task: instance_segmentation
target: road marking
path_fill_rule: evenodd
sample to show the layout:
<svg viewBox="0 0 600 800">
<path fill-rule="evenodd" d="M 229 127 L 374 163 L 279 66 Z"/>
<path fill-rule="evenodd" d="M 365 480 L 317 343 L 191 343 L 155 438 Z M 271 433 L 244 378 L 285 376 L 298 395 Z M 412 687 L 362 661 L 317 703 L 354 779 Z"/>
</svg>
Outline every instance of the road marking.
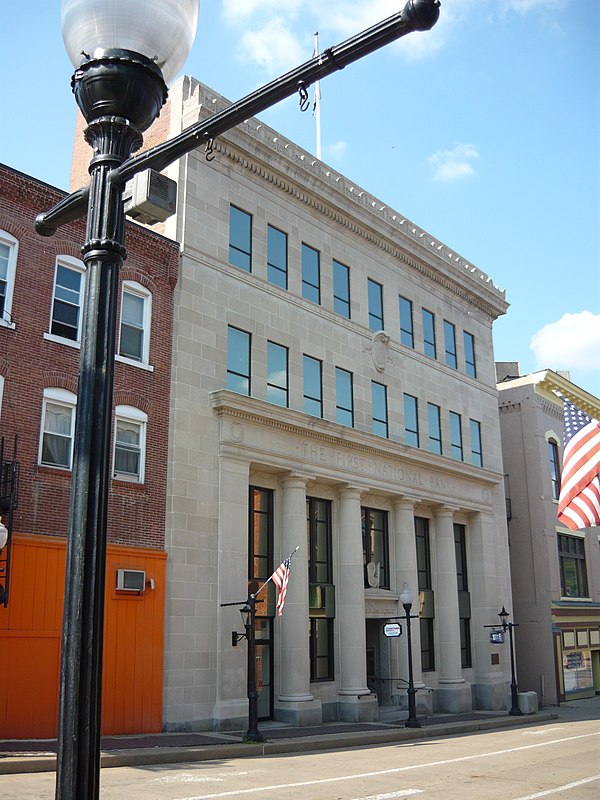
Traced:
<svg viewBox="0 0 600 800">
<path fill-rule="evenodd" d="M 523 731 L 522 734 L 524 736 L 528 736 L 545 735 L 549 733 L 556 733 L 560 731 L 560 727 L 551 727 L 549 728 L 542 728 Z"/>
<path fill-rule="evenodd" d="M 396 798 L 411 796 L 423 792 L 423 790 L 417 789 L 407 789 L 398 791 L 370 796 L 363 798 L 357 798 L 354 800 L 392 800 Z"/>
<path fill-rule="evenodd" d="M 170 775 L 152 779 L 149 783 L 155 783 L 164 784 L 177 783 L 210 782 L 224 782 L 227 777 L 237 777 L 249 775 L 250 771 L 234 772 L 219 773 L 212 775 L 204 776 L 200 776 L 189 773 L 181 773 L 177 775 Z"/>
<path fill-rule="evenodd" d="M 600 774 L 594 776 L 551 789 L 518 798 L 515 800 L 532 800 L 561 792 L 595 781 L 600 780 Z"/>
<path fill-rule="evenodd" d="M 312 786 L 346 780 L 353 780 L 400 773 L 412 770 L 441 766 L 494 756 L 499 756 L 508 754 L 586 738 L 594 736 L 600 736 L 600 731 L 579 735 L 521 746 L 498 751 L 494 751 L 448 759 L 365 773 L 361 773 L 342 776 L 290 783 L 255 787 L 184 798 L 181 800 L 213 800 L 213 798 L 230 797 L 241 795 L 286 789 Z"/>
</svg>

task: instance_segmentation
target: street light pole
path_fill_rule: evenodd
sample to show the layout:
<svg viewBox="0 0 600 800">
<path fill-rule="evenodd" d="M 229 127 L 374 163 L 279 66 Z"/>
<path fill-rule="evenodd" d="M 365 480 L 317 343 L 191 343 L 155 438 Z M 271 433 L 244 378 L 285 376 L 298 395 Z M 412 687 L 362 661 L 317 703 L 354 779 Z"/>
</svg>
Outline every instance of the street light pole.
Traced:
<svg viewBox="0 0 600 800">
<path fill-rule="evenodd" d="M 108 498 L 110 482 L 110 445 L 119 271 L 126 256 L 123 193 L 126 181 L 145 168 L 163 169 L 176 159 L 282 99 L 298 92 L 303 105 L 307 106 L 307 88 L 314 82 L 411 32 L 428 30 L 438 21 L 440 0 L 409 0 L 402 11 L 315 58 L 205 122 L 197 123 L 171 140 L 135 157 L 131 154 L 142 146 L 143 134 L 158 116 L 167 96 L 167 84 L 184 64 L 195 34 L 199 0 L 154 0 L 150 12 L 146 0 L 62 0 L 61 14 L 64 42 L 75 69 L 71 87 L 88 126 L 84 134 L 93 151 L 90 187 L 77 190 L 35 220 L 38 233 L 50 237 L 60 226 L 87 215 L 86 239 L 82 252 L 87 271 L 80 363 L 68 535 L 60 679 L 56 798 L 60 800 L 95 800 L 99 796 L 101 677 Z M 149 13 L 156 25 L 145 23 Z"/>
<path fill-rule="evenodd" d="M 411 635 L 411 619 L 419 619 L 418 615 L 411 616 L 410 612 L 412 608 L 412 592 L 407 583 L 404 583 L 400 595 L 400 600 L 403 606 L 405 613 L 407 636 L 408 660 L 408 687 L 407 691 L 408 701 L 408 717 L 405 723 L 405 727 L 414 728 L 420 728 L 421 726 L 416 714 L 416 689 L 414 685 L 413 670 L 412 640 Z"/>
<path fill-rule="evenodd" d="M 511 708 L 508 715 L 516 716 L 523 715 L 518 704 L 518 688 L 516 680 L 513 635 L 513 628 L 519 625 L 508 621 L 509 614 L 503 605 L 502 610 L 497 614 L 500 618 L 503 631 L 508 631 L 509 635 L 509 645 L 511 672 Z"/>
<path fill-rule="evenodd" d="M 263 742 L 263 737 L 258 728 L 258 694 L 256 682 L 256 642 L 255 638 L 256 606 L 256 598 L 254 594 L 250 593 L 245 608 L 241 610 L 243 614 L 247 610 L 245 624 L 247 643 L 247 693 L 249 705 L 248 724 L 248 729 L 245 737 L 247 741 L 258 742 Z"/>
</svg>

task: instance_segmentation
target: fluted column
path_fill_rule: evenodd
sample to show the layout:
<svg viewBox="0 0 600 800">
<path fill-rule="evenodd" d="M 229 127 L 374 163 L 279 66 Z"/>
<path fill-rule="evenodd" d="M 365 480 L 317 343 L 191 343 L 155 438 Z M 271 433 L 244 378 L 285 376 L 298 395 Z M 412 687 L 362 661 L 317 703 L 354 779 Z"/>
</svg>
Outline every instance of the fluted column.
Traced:
<svg viewBox="0 0 600 800">
<path fill-rule="evenodd" d="M 448 507 L 440 507 L 435 514 L 436 562 L 437 569 L 436 582 L 436 613 L 439 644 L 439 681 L 438 698 L 442 709 L 451 712 L 469 711 L 472 705 L 470 687 L 466 685 L 462 675 L 458 595 L 453 520 L 453 509 Z"/>
<path fill-rule="evenodd" d="M 377 702 L 375 697 L 370 696 L 366 678 L 366 636 L 364 578 L 360 490 L 353 487 L 345 487 L 339 491 L 339 516 L 338 569 L 339 579 L 336 585 L 336 611 L 339 640 L 339 676 L 338 708 L 341 720 L 355 721 L 377 719 Z"/>
</svg>

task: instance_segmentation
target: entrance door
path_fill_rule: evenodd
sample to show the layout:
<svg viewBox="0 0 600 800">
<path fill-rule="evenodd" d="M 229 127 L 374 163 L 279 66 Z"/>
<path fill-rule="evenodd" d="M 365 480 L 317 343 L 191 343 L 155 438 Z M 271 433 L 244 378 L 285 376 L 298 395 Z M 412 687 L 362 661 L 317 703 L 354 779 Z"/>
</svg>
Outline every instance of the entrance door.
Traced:
<svg viewBox="0 0 600 800">
<path fill-rule="evenodd" d="M 258 693 L 258 720 L 271 720 L 273 713 L 272 657 L 271 635 L 272 623 L 271 618 L 257 618 L 255 635 L 256 651 L 256 685 Z"/>
<path fill-rule="evenodd" d="M 383 632 L 383 625 L 386 620 L 372 619 L 366 619 L 366 648 L 367 670 L 367 687 L 377 695 L 379 705 L 389 705 L 391 701 L 391 681 L 389 643 Z"/>
</svg>

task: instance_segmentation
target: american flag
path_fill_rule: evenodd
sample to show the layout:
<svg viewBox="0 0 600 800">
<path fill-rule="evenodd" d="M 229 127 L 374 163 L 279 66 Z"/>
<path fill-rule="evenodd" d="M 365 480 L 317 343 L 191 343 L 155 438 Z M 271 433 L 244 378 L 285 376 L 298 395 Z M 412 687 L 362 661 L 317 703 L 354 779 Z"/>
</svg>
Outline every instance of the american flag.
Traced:
<svg viewBox="0 0 600 800">
<path fill-rule="evenodd" d="M 282 616 L 289 578 L 291 562 L 291 556 L 289 556 L 278 567 L 270 578 L 277 587 L 278 589 L 278 595 L 276 605 L 278 616 Z"/>
<path fill-rule="evenodd" d="M 566 398 L 564 404 L 564 450 L 558 510 L 559 521 L 573 531 L 600 524 L 600 422 L 591 418 Z"/>
</svg>

